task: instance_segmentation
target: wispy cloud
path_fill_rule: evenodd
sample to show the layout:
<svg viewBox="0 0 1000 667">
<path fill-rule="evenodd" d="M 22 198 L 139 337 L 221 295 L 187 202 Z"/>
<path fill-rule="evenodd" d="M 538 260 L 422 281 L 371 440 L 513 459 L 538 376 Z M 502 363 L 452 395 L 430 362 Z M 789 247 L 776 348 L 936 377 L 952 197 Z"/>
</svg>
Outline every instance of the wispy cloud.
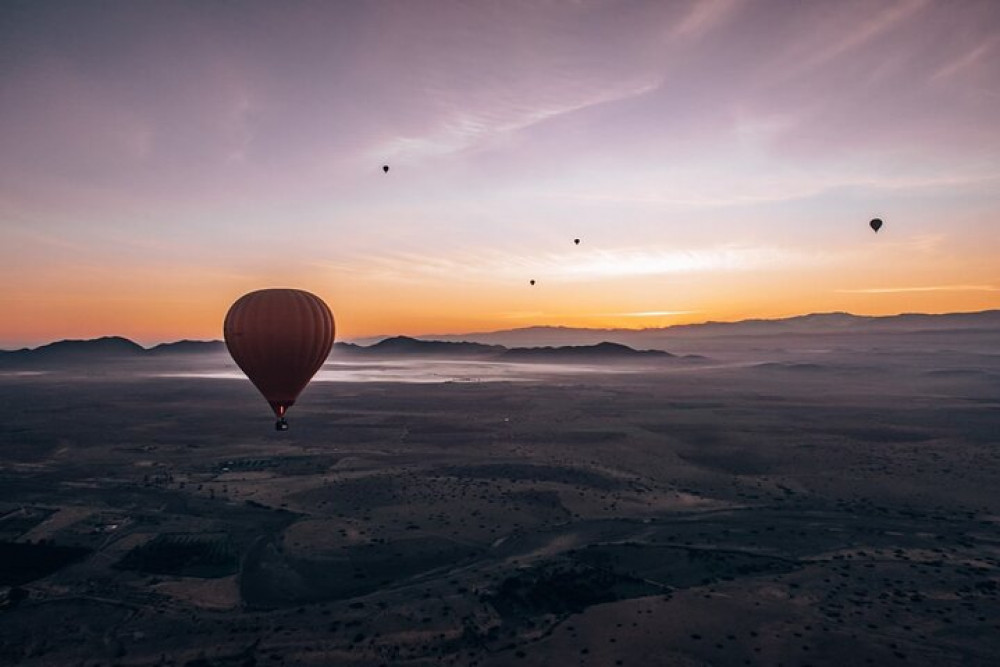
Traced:
<svg viewBox="0 0 1000 667">
<path fill-rule="evenodd" d="M 811 265 L 823 260 L 823 253 L 804 253 L 779 247 L 729 245 L 725 246 L 682 250 L 662 250 L 643 248 L 623 248 L 594 251 L 581 256 L 550 253 L 531 255 L 497 251 L 452 251 L 446 256 L 432 256 L 416 253 L 395 253 L 365 258 L 362 262 L 329 264 L 337 270 L 366 273 L 370 276 L 391 280 L 472 280 L 490 282 L 521 281 L 531 279 L 548 282 L 563 282 L 675 274 L 694 274 L 710 272 L 737 272 L 768 268 Z"/>
<path fill-rule="evenodd" d="M 584 312 L 568 314 L 564 313 L 552 313 L 545 311 L 516 311 L 500 313 L 497 315 L 506 319 L 538 319 L 544 317 L 554 317 L 564 320 L 581 320 L 599 318 L 655 318 L 689 315 L 704 312 L 697 310 L 658 310 L 656 311 L 622 312 Z"/>
<path fill-rule="evenodd" d="M 965 53 L 938 69 L 930 78 L 931 81 L 936 81 L 940 79 L 949 77 L 976 64 L 983 59 L 998 42 L 1000 38 L 992 36 Z"/>
<path fill-rule="evenodd" d="M 644 317 L 663 317 L 696 314 L 702 312 L 697 310 L 659 310 L 657 311 L 643 311 L 637 312 L 615 313 L 606 314 L 608 316 L 635 317 L 641 318 Z"/>
<path fill-rule="evenodd" d="M 916 292 L 989 292 L 1000 291 L 1000 287 L 996 287 L 991 285 L 937 285 L 935 286 L 903 287 L 875 288 L 847 289 L 838 289 L 833 291 L 838 293 L 861 294 L 890 294 Z"/>
<path fill-rule="evenodd" d="M 928 4 L 928 0 L 906 0 L 887 5 L 883 4 L 871 6 L 880 9 L 879 14 L 862 17 L 860 21 L 846 22 L 832 29 L 827 29 L 824 20 L 815 23 L 820 34 L 804 34 L 805 39 L 796 45 L 801 51 L 799 59 L 790 59 L 787 68 L 777 69 L 773 73 L 780 77 L 794 77 L 833 61 L 861 47 L 911 17 Z M 817 44 L 816 39 L 822 40 Z"/>
<path fill-rule="evenodd" d="M 783 172 L 781 166 L 762 158 L 753 159 L 735 169 L 721 159 L 709 165 L 689 165 L 675 173 L 644 175 L 648 183 L 629 183 L 616 188 L 603 190 L 597 187 L 555 191 L 545 195 L 554 199 L 576 202 L 619 203 L 658 207 L 673 207 L 689 209 L 714 209 L 771 204 L 803 200 L 824 195 L 837 190 L 856 189 L 891 194 L 906 192 L 930 193 L 960 189 L 988 189 L 1000 185 L 1000 173 L 992 169 L 965 169 L 950 173 L 916 174 L 885 174 L 873 168 L 869 174 L 837 170 Z"/>
<path fill-rule="evenodd" d="M 724 246 L 720 247 L 678 251 L 670 250 L 624 249 L 595 252 L 592 256 L 581 258 L 551 258 L 545 263 L 551 275 L 566 278 L 591 278 L 637 276 L 683 273 L 697 273 L 713 271 L 746 271 L 767 266 L 786 265 L 800 259 L 795 254 L 777 247 L 756 247 Z"/>
<path fill-rule="evenodd" d="M 670 37 L 695 37 L 700 36 L 709 31 L 733 13 L 743 3 L 738 0 L 702 0 L 692 4 L 687 14 L 682 20 L 678 21 L 670 32 Z"/>
<path fill-rule="evenodd" d="M 619 101 L 638 96 L 656 89 L 660 83 L 659 78 L 654 78 L 612 85 L 598 94 L 590 92 L 583 96 L 573 92 L 566 93 L 567 99 L 530 108 L 519 105 L 506 109 L 496 109 L 496 102 L 484 102 L 482 111 L 467 108 L 455 109 L 441 120 L 438 127 L 423 135 L 397 137 L 375 146 L 367 152 L 372 161 L 385 158 L 395 161 L 407 161 L 424 157 L 448 154 L 464 150 L 497 136 L 522 130 L 547 120 L 602 104 Z"/>
</svg>

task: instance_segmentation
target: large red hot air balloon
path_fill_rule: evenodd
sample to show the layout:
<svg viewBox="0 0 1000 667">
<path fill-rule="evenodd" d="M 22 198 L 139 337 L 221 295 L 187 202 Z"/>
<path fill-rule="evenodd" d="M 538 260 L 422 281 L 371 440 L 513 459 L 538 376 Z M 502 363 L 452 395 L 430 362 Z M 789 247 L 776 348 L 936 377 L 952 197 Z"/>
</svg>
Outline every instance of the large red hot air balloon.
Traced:
<svg viewBox="0 0 1000 667">
<path fill-rule="evenodd" d="M 230 308 L 225 318 L 224 335 L 227 347 L 234 360 L 269 403 L 278 418 L 276 430 L 287 430 L 285 413 L 326 360 L 333 345 L 335 330 L 333 315 L 327 305 L 319 298 L 308 292 L 295 289 L 264 289 L 241 296 Z"/>
</svg>

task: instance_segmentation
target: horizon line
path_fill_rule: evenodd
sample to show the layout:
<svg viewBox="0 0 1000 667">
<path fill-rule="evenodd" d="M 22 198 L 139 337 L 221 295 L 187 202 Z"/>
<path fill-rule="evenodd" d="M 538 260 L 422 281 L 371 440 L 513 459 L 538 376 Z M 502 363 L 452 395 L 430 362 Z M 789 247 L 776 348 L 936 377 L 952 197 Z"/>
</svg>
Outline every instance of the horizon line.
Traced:
<svg viewBox="0 0 1000 667">
<path fill-rule="evenodd" d="M 382 340 L 399 337 L 433 340 L 433 336 L 477 336 L 506 333 L 535 329 L 553 329 L 614 332 L 619 331 L 637 332 L 675 329 L 717 324 L 737 324 L 753 322 L 776 322 L 807 317 L 829 315 L 844 315 L 861 319 L 886 319 L 904 316 L 944 317 L 958 315 L 970 315 L 1000 312 L 1000 307 L 969 311 L 952 311 L 937 313 L 909 311 L 880 315 L 861 315 L 845 311 L 832 311 L 810 312 L 770 318 L 746 318 L 734 320 L 706 320 L 699 322 L 666 325 L 659 327 L 580 327 L 555 324 L 540 324 L 521 327 L 483 331 L 454 332 L 442 333 L 438 332 L 409 334 L 403 333 L 356 336 L 342 339 L 335 342 L 356 344 L 360 341 Z M 224 343 L 224 338 L 197 339 L 187 338 L 159 341 L 146 346 L 126 336 L 111 333 L 87 338 L 62 338 L 39 344 L 34 347 L 0 348 L 0 352 L 14 352 L 36 349 L 60 342 L 84 342 L 112 338 L 119 338 L 133 343 L 146 350 L 152 349 L 158 346 L 187 342 L 208 343 L 215 342 Z"/>
</svg>

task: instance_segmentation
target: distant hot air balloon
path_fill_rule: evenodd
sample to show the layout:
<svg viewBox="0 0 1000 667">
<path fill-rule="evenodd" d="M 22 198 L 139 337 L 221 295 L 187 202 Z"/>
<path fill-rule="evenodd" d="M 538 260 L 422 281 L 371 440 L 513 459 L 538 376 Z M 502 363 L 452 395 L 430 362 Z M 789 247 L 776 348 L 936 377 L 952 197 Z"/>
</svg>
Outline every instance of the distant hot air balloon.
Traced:
<svg viewBox="0 0 1000 667">
<path fill-rule="evenodd" d="M 577 238 L 573 240 L 575 245 L 579 245 L 580 244 L 580 240 L 581 239 Z"/>
<path fill-rule="evenodd" d="M 321 299 L 308 292 L 295 289 L 264 289 L 243 295 L 230 308 L 224 321 L 224 336 L 227 347 L 234 360 L 269 403 L 277 416 L 276 430 L 287 430 L 286 412 L 328 357 L 334 341 L 335 327 L 332 312 Z"/>
<path fill-rule="evenodd" d="M 869 223 L 874 232 L 878 233 L 884 222 L 879 218 L 874 218 Z"/>
<path fill-rule="evenodd" d="M 532 279 L 528 282 L 530 282 L 530 285 L 534 286 L 536 281 L 533 279 Z"/>
<path fill-rule="evenodd" d="M 384 173 L 388 173 L 389 170 L 389 166 L 384 164 L 382 168 Z"/>
</svg>

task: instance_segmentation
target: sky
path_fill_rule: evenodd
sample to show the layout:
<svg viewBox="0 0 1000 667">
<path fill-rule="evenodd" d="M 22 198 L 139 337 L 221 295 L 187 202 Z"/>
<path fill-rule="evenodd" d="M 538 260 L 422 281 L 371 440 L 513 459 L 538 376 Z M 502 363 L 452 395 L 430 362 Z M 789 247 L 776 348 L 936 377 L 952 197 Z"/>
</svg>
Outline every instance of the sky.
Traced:
<svg viewBox="0 0 1000 667">
<path fill-rule="evenodd" d="M 297 287 L 320 295 L 335 313 L 339 339 L 394 334 L 462 333 L 540 325 L 635 328 L 842 310 L 862 314 L 969 311 L 1000 306 L 1000 1 L 858 1 L 449 1 L 339 2 L 5 0 L 0 9 L 0 347 L 10 348 L 68 338 L 123 335 L 145 344 L 184 338 L 219 339 L 226 310 L 239 295 L 264 287 Z M 867 226 L 873 216 L 886 221 L 878 235 Z"/>
</svg>

